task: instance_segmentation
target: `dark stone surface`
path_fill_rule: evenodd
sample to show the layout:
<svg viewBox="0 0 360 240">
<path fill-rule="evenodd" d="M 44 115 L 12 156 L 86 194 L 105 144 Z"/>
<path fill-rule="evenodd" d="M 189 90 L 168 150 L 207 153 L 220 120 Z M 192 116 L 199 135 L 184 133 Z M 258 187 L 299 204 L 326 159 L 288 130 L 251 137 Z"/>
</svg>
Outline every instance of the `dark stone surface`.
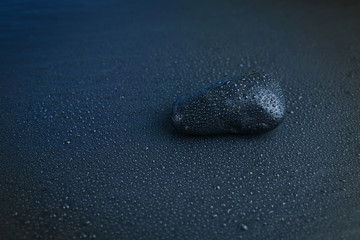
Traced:
<svg viewBox="0 0 360 240">
<path fill-rule="evenodd" d="M 233 133 L 247 135 L 264 133 L 277 127 L 283 121 L 285 112 L 285 100 L 279 82 L 267 74 L 255 72 L 251 72 L 243 75 L 229 77 L 212 84 L 204 88 L 193 91 L 184 96 L 178 98 L 174 104 L 171 119 L 173 126 L 180 131 L 187 134 L 200 135 L 207 135 Z"/>
<path fill-rule="evenodd" d="M 0 6 L 0 239 L 77 239 L 81 238 L 112 239 L 359 239 L 360 153 L 360 80 L 360 4 L 356 1 L 254 1 L 160 1 L 30 0 L 22 1 L 2 0 Z M 176 97 L 199 87 L 204 87 L 220 78 L 248 72 L 253 69 L 269 73 L 279 79 L 286 101 L 287 113 L 283 123 L 273 131 L 254 137 L 234 135 L 210 137 L 191 137 L 179 135 L 169 122 L 169 114 Z"/>
</svg>

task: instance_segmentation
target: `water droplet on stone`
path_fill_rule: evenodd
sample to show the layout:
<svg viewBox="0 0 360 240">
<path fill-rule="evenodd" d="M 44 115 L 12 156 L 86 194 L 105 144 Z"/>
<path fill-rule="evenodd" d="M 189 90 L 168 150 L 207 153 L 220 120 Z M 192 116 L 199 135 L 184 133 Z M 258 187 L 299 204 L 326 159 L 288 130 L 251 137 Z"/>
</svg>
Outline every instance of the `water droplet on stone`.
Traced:
<svg viewBox="0 0 360 240">
<path fill-rule="evenodd" d="M 224 134 L 226 133 L 249 134 L 253 134 L 264 133 L 277 127 L 283 120 L 285 112 L 285 102 L 283 94 L 278 81 L 266 74 L 253 72 L 242 76 L 232 77 L 221 80 L 204 88 L 193 91 L 188 94 L 177 99 L 173 107 L 173 111 L 171 121 L 174 127 L 183 133 L 199 135 Z"/>
<path fill-rule="evenodd" d="M 244 231 L 247 231 L 248 230 L 248 226 L 244 224 L 240 224 L 240 229 Z"/>
</svg>

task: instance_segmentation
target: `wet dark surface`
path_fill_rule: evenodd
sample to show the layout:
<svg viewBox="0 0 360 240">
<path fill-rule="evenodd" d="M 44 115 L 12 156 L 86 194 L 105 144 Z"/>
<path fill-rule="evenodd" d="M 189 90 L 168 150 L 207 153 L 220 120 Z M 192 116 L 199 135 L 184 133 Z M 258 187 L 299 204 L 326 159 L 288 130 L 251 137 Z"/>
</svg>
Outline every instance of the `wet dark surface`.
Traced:
<svg viewBox="0 0 360 240">
<path fill-rule="evenodd" d="M 283 121 L 286 112 L 285 101 L 281 87 L 278 81 L 265 73 L 251 72 L 243 75 L 229 76 L 224 79 L 219 80 L 203 88 L 192 91 L 178 98 L 173 105 L 173 110 L 171 116 L 171 122 L 175 129 L 184 134 L 206 136 L 220 134 L 256 135 L 264 133 L 274 129 Z"/>
<path fill-rule="evenodd" d="M 155 1 L 151 3 L 127 1 L 27 1 L 1 1 L 0 6 L 0 210 L 0 239 L 70 239 L 74 238 L 97 239 L 360 239 L 360 138 L 359 113 L 360 84 L 360 4 L 356 1 L 275 1 L 271 4 L 266 1 Z M 178 96 L 228 75 L 245 73 L 250 70 L 265 70 L 280 79 L 287 102 L 287 115 L 281 126 L 268 134 L 251 138 L 233 135 L 201 138 L 178 135 L 169 122 L 172 104 Z"/>
<path fill-rule="evenodd" d="M 279 82 L 266 73 L 251 72 L 243 75 L 229 76 L 224 79 L 219 80 L 205 87 L 190 92 L 185 95 L 178 98 L 173 105 L 173 110 L 171 116 L 171 123 L 179 132 L 190 135 L 200 135 L 205 136 L 221 134 L 255 135 L 264 133 L 274 129 L 284 120 L 286 110 L 284 96 Z"/>
</svg>

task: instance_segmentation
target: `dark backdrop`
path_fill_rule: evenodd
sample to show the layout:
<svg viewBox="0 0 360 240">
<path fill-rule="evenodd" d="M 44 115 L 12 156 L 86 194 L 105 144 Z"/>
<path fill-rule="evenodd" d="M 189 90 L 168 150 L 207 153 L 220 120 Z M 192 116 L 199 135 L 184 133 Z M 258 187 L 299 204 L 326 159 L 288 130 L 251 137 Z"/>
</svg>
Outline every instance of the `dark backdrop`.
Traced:
<svg viewBox="0 0 360 240">
<path fill-rule="evenodd" d="M 73 238 L 124 239 L 360 239 L 360 173 L 359 110 L 360 86 L 360 1 L 249 1 L 131 1 L 59 0 L 53 1 L 31 0 L 23 1 L 1 0 L 0 8 L 0 239 L 69 239 Z M 240 74 L 252 70 L 264 70 L 280 80 L 286 96 L 287 114 L 282 126 L 268 134 L 252 137 L 232 135 L 202 138 L 182 136 L 176 133 L 168 121 L 172 104 L 177 97 L 227 75 Z"/>
</svg>

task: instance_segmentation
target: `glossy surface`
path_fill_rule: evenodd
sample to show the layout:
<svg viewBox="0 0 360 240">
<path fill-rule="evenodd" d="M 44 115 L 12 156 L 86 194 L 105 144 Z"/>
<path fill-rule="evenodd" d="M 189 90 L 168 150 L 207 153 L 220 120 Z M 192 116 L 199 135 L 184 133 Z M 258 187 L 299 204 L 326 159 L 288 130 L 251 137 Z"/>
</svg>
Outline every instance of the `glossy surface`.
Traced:
<svg viewBox="0 0 360 240">
<path fill-rule="evenodd" d="M 359 239 L 360 151 L 360 85 L 360 7 L 357 1 L 246 1 L 138 1 L 56 0 L 52 1 L 30 0 L 22 1 L 2 0 L 0 8 L 0 239 L 287 239 Z M 192 137 L 179 135 L 169 121 L 172 105 L 177 97 L 200 87 L 205 87 L 223 77 L 255 70 L 274 75 L 284 90 L 287 110 L 284 122 L 272 131 L 255 137 L 231 136 Z"/>
<path fill-rule="evenodd" d="M 267 132 L 275 128 L 283 121 L 285 113 L 285 101 L 282 90 L 278 82 L 267 74 L 254 72 L 238 76 L 234 76 L 217 82 L 205 88 L 193 91 L 184 96 L 178 98 L 174 104 L 171 119 L 173 126 L 181 132 L 189 134 L 200 135 L 207 135 L 233 133 L 240 134 L 258 134 Z"/>
</svg>

